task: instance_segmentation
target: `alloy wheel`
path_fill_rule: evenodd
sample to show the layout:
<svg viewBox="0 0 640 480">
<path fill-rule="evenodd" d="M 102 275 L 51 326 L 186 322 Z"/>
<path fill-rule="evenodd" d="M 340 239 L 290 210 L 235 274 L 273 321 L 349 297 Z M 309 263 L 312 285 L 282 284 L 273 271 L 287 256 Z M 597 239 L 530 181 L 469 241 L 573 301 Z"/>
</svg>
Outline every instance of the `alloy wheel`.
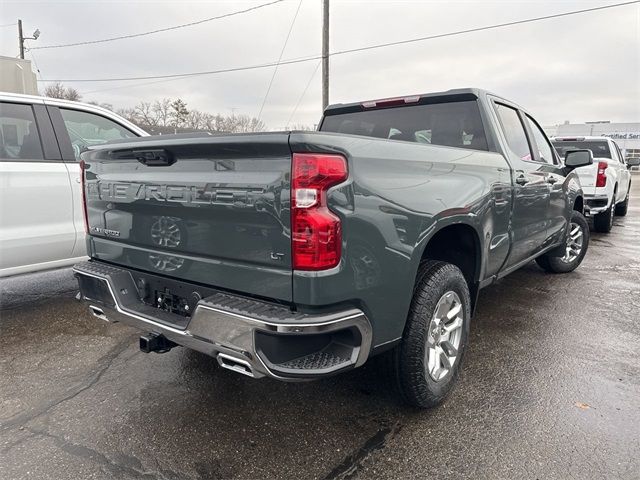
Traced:
<svg viewBox="0 0 640 480">
<path fill-rule="evenodd" d="M 562 257 L 562 261 L 566 263 L 571 263 L 577 258 L 578 258 L 582 251 L 584 236 L 582 229 L 577 223 L 572 222 L 570 225 L 570 231 L 567 237 L 566 247 L 565 251 L 565 255 Z"/>
<path fill-rule="evenodd" d="M 463 318 L 464 312 L 462 303 L 457 293 L 448 290 L 440 299 L 436 307 L 428 328 L 427 347 L 427 370 L 432 379 L 436 381 L 442 380 L 452 371 L 459 354 L 459 350 L 462 337 Z"/>
</svg>

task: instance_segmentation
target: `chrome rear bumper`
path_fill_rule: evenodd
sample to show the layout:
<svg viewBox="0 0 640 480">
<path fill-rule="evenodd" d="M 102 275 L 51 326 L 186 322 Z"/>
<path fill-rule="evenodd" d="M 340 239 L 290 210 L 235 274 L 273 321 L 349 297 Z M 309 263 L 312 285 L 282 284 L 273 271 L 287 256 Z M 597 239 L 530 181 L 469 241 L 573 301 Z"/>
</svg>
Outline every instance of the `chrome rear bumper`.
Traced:
<svg viewBox="0 0 640 480">
<path fill-rule="evenodd" d="M 606 211 L 609 205 L 609 197 L 605 194 L 596 194 L 592 195 L 584 194 L 585 206 L 585 216 L 592 216 L 602 212 Z"/>
<path fill-rule="evenodd" d="M 79 281 L 82 300 L 87 303 L 94 316 L 109 322 L 121 322 L 147 332 L 163 336 L 170 341 L 217 358 L 221 366 L 252 377 L 266 376 L 283 380 L 300 380 L 320 377 L 362 365 L 369 356 L 372 339 L 372 329 L 369 321 L 363 312 L 355 308 L 318 314 L 308 314 L 291 311 L 288 307 L 221 292 L 205 297 L 198 302 L 190 318 L 180 317 L 145 304 L 139 299 L 139 293 L 131 273 L 125 269 L 93 261 L 75 265 L 74 271 Z"/>
</svg>

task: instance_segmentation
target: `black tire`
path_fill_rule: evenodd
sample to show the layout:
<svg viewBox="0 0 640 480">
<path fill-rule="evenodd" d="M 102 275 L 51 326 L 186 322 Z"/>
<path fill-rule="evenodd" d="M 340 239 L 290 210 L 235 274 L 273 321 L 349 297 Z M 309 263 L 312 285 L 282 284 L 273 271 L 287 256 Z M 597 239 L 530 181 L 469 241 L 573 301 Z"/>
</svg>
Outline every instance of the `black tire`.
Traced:
<svg viewBox="0 0 640 480">
<path fill-rule="evenodd" d="M 552 273 L 567 273 L 576 269 L 582 262 L 588 250 L 590 235 L 588 222 L 580 212 L 572 211 L 571 224 L 579 227 L 582 234 L 582 246 L 579 255 L 570 261 L 564 257 L 545 255 L 536 258 L 537 264 L 546 271 Z"/>
<path fill-rule="evenodd" d="M 422 408 L 431 408 L 441 403 L 450 392 L 456 382 L 465 353 L 469 332 L 471 309 L 471 303 L 468 285 L 460 269 L 454 265 L 439 261 L 425 261 L 420 265 L 413 297 L 401 343 L 391 352 L 392 362 L 392 373 L 400 395 L 407 404 Z M 454 292 L 460 301 L 461 309 L 458 317 L 462 317 L 462 324 L 460 328 L 458 349 L 451 367 L 443 377 L 438 380 L 434 380 L 428 370 L 427 351 L 427 341 L 434 341 L 429 331 L 437 304 L 450 292 Z"/>
<path fill-rule="evenodd" d="M 615 210 L 615 215 L 620 216 L 626 216 L 628 209 L 629 198 L 631 186 L 631 184 L 629 184 L 628 190 L 624 201 L 616 205 Z"/>
<path fill-rule="evenodd" d="M 609 233 L 612 229 L 615 213 L 615 192 L 614 197 L 611 204 L 607 210 L 594 216 L 594 227 L 596 231 L 603 233 Z"/>
</svg>

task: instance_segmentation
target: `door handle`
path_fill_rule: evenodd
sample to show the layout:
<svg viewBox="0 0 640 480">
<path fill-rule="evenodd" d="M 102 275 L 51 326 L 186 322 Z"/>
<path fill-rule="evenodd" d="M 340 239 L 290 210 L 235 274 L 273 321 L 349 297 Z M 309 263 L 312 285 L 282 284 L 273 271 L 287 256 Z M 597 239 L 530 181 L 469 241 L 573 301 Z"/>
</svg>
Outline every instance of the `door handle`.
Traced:
<svg viewBox="0 0 640 480">
<path fill-rule="evenodd" d="M 528 182 L 527 178 L 523 175 L 519 175 L 521 176 L 516 177 L 515 182 L 519 185 L 526 185 Z"/>
</svg>

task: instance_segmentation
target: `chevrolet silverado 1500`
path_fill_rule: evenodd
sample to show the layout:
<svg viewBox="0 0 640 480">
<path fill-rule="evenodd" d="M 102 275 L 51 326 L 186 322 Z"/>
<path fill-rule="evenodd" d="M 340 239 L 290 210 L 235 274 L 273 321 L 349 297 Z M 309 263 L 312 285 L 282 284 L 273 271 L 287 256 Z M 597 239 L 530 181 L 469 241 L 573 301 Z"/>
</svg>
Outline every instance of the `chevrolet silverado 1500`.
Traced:
<svg viewBox="0 0 640 480">
<path fill-rule="evenodd" d="M 570 272 L 580 264 L 588 248 L 589 230 L 583 215 L 583 193 L 573 169 L 593 162 L 591 151 L 573 151 L 561 162 L 536 120 L 514 103 L 481 90 L 465 89 L 425 95 L 329 106 L 317 132 L 291 132 L 193 137 L 150 137 L 98 146 L 83 154 L 85 214 L 90 261 L 75 266 L 82 297 L 97 318 L 133 325 L 146 333 L 139 338 L 142 351 L 164 352 L 179 344 L 214 356 L 221 366 L 245 375 L 290 380 L 314 379 L 360 366 L 374 355 L 384 352 L 402 397 L 411 404 L 427 408 L 441 402 L 455 383 L 468 341 L 470 321 L 479 290 L 534 259 L 548 272 Z"/>
<path fill-rule="evenodd" d="M 587 149 L 592 151 L 594 159 L 594 164 L 576 169 L 583 191 L 585 207 L 585 216 L 593 218 L 594 227 L 598 232 L 608 233 L 612 228 L 615 215 L 625 216 L 627 212 L 631 185 L 631 174 L 625 158 L 614 140 L 604 137 L 553 137 L 552 142 L 557 152 L 562 156 L 569 151 L 577 149 Z"/>
</svg>

